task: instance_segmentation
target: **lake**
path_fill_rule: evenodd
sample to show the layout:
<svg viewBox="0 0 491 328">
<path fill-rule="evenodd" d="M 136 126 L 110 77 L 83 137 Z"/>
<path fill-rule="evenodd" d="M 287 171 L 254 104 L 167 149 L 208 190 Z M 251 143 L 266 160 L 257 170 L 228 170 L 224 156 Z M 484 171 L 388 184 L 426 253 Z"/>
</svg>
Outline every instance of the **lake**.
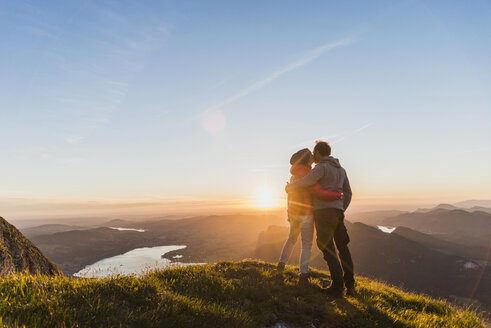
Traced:
<svg viewBox="0 0 491 328">
<path fill-rule="evenodd" d="M 114 227 L 108 227 L 111 229 L 121 231 L 130 231 L 145 232 L 145 230 L 143 229 L 130 228 Z"/>
<path fill-rule="evenodd" d="M 104 277 L 114 274 L 119 274 L 126 275 L 134 273 L 135 274 L 139 274 L 143 273 L 149 269 L 160 268 L 166 268 L 174 264 L 174 263 L 169 260 L 161 257 L 166 253 L 186 248 L 185 246 L 170 245 L 172 246 L 161 246 L 137 248 L 126 253 L 101 260 L 93 264 L 86 266 L 85 268 L 74 274 L 74 276 L 87 278 Z"/>
<path fill-rule="evenodd" d="M 390 233 L 389 234 L 393 232 L 396 228 L 397 227 L 389 227 L 378 225 L 378 229 L 386 233 Z"/>
</svg>

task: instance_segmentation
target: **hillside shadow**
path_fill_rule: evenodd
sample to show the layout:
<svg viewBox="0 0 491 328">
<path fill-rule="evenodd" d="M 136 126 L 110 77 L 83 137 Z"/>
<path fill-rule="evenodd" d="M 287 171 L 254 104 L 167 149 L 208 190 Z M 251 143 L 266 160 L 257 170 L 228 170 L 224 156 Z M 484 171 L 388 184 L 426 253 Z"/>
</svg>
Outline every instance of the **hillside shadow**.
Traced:
<svg viewBox="0 0 491 328">
<path fill-rule="evenodd" d="M 364 300 L 359 297 L 354 298 L 340 299 L 329 299 L 331 306 L 326 310 L 327 315 L 318 327 L 321 328 L 350 328 L 365 328 L 379 327 L 394 328 L 410 328 L 411 326 L 393 319 L 385 312 L 379 309 L 368 301 Z M 355 300 L 363 306 L 358 307 L 354 306 L 351 302 Z M 347 314 L 350 318 L 349 322 L 347 322 L 346 318 Z"/>
<path fill-rule="evenodd" d="M 412 327 L 404 323 L 399 322 L 390 317 L 386 312 L 378 308 L 372 303 L 361 295 L 353 297 L 348 297 L 339 299 L 327 296 L 324 292 L 331 282 L 330 276 L 325 273 L 314 270 L 309 274 L 314 283 L 312 286 L 325 297 L 326 307 L 326 312 L 325 316 L 318 327 L 338 327 L 342 328 L 349 327 L 374 327 L 407 328 Z M 346 318 L 348 314 L 350 319 L 348 324 Z M 359 303 L 358 307 L 353 304 Z"/>
</svg>

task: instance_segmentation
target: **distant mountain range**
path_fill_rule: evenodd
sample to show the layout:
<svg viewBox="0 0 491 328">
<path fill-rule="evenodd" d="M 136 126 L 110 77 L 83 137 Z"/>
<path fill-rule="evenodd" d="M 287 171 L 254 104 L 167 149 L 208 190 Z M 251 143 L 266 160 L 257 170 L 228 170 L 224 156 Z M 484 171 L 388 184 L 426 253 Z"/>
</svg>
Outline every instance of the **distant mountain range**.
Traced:
<svg viewBox="0 0 491 328">
<path fill-rule="evenodd" d="M 348 219 L 353 222 L 361 222 L 372 226 L 405 227 L 427 234 L 429 234 L 452 243 L 487 248 L 491 247 L 491 208 L 481 207 L 472 207 L 464 209 L 451 204 L 441 204 L 432 208 L 421 208 L 413 212 L 393 211 L 379 211 L 350 214 Z M 462 204 L 472 204 L 478 201 L 469 201 Z"/>
<path fill-rule="evenodd" d="M 371 225 L 381 225 L 385 219 L 403 214 L 412 213 L 424 213 L 439 210 L 463 210 L 467 212 L 475 212 L 479 211 L 491 214 L 491 201 L 466 201 L 461 203 L 449 204 L 443 203 L 431 208 L 419 208 L 412 212 L 408 211 L 394 210 L 385 210 L 360 212 L 349 214 L 349 219 L 353 222 L 360 222 Z M 474 204 L 482 204 L 480 205 L 472 205 Z"/>
<path fill-rule="evenodd" d="M 472 212 L 476 212 L 478 211 L 482 212 L 489 213 L 491 214 L 491 208 L 484 207 L 480 206 L 475 206 L 468 209 L 468 210 Z"/>
<path fill-rule="evenodd" d="M 456 206 L 462 208 L 481 207 L 491 208 L 491 200 L 466 200 L 468 201 L 463 201 L 455 203 L 453 204 Z"/>
<path fill-rule="evenodd" d="M 436 206 L 437 207 L 429 208 L 422 208 L 418 209 L 415 211 L 413 211 L 417 213 L 421 212 L 423 213 L 430 212 L 436 210 L 455 210 L 462 209 L 458 207 L 451 204 L 447 204 L 443 203 Z"/>
<path fill-rule="evenodd" d="M 471 212 L 459 209 L 454 209 L 450 210 L 438 208 L 427 212 L 419 212 L 405 213 L 394 217 L 390 217 L 383 220 L 382 224 L 386 226 L 397 227 L 407 227 L 417 231 L 436 236 L 442 239 L 456 243 L 476 246 L 489 247 L 491 240 L 491 214 L 481 211 Z"/>
<path fill-rule="evenodd" d="M 424 208 L 418 209 L 414 212 L 428 212 L 433 211 L 438 209 L 447 210 L 464 210 L 470 212 L 482 211 L 483 212 L 491 213 L 491 208 L 482 206 L 467 206 L 469 207 L 462 206 L 458 206 L 450 204 L 440 204 L 435 207 L 431 208 Z"/>
<path fill-rule="evenodd" d="M 387 218 L 396 216 L 409 212 L 398 210 L 381 210 L 379 211 L 375 211 L 361 212 L 348 215 L 348 219 L 352 222 L 361 222 L 370 225 L 374 226 L 383 224 L 383 220 Z"/>
<path fill-rule="evenodd" d="M 456 255 L 476 262 L 482 265 L 486 265 L 486 263 L 489 259 L 489 248 L 481 246 L 477 246 L 453 243 L 437 237 L 419 232 L 406 227 L 398 227 L 392 233 L 399 235 L 416 242 L 424 246 L 449 255 Z"/>
<path fill-rule="evenodd" d="M 45 224 L 38 226 L 30 227 L 21 229 L 23 234 L 29 238 L 40 235 L 52 234 L 53 233 L 69 231 L 78 230 L 86 230 L 92 227 L 84 227 L 75 225 L 61 224 Z"/>
<path fill-rule="evenodd" d="M 360 223 L 346 223 L 351 239 L 350 248 L 353 258 L 356 273 L 365 276 L 385 281 L 398 286 L 440 297 L 445 297 L 454 301 L 477 300 L 483 304 L 487 309 L 491 311 L 491 272 L 490 267 L 477 261 L 454 254 L 455 245 L 418 233 L 414 235 L 404 228 L 399 230 L 402 234 L 395 232 L 389 234 L 383 232 L 376 228 Z M 260 235 L 254 257 L 272 262 L 277 262 L 284 242 L 288 235 L 288 227 L 270 227 Z M 326 269 L 326 264 L 314 242 L 311 266 L 321 269 Z M 297 264 L 301 244 L 297 243 L 289 263 Z M 481 252 L 479 256 L 485 256 Z"/>
<path fill-rule="evenodd" d="M 66 273 L 72 274 L 99 260 L 124 253 L 136 248 L 167 245 L 186 245 L 187 249 L 179 250 L 178 254 L 183 256 L 182 261 L 189 262 L 212 262 L 223 259 L 230 260 L 240 260 L 248 256 L 255 247 L 259 233 L 271 225 L 286 223 L 284 219 L 276 216 L 264 215 L 238 215 L 234 216 L 209 216 L 189 218 L 177 220 L 173 219 L 152 221 L 134 222 L 123 220 L 113 220 L 106 222 L 104 227 L 81 230 L 75 230 L 44 234 L 39 234 L 39 230 L 45 230 L 46 226 L 30 228 L 29 233 L 37 232 L 30 238 L 36 245 Z M 146 232 L 115 230 L 108 227 L 118 227 L 142 229 Z M 165 255 L 171 258 L 176 254 L 172 252 Z M 56 229 L 65 229 L 66 227 L 55 226 Z"/>
</svg>

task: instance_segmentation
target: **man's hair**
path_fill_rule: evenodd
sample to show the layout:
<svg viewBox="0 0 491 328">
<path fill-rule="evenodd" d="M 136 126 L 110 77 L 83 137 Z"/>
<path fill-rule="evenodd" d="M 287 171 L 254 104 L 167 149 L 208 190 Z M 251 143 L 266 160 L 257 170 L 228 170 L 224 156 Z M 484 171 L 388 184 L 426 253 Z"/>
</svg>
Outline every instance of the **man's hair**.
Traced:
<svg viewBox="0 0 491 328">
<path fill-rule="evenodd" d="M 307 148 L 298 151 L 291 156 L 290 163 L 292 165 L 308 165 L 312 155 L 311 151 Z"/>
<path fill-rule="evenodd" d="M 320 155 L 325 156 L 330 156 L 331 154 L 331 149 L 330 145 L 326 142 L 322 141 L 316 141 L 316 144 L 314 148 L 314 153 L 318 151 Z"/>
</svg>

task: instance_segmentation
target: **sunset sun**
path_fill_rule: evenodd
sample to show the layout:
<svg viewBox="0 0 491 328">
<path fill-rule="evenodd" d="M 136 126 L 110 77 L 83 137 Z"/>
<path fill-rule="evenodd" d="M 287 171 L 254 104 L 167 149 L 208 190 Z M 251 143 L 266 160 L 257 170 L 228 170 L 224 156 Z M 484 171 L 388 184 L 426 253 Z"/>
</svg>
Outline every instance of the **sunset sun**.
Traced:
<svg viewBox="0 0 491 328">
<path fill-rule="evenodd" d="M 264 186 L 256 192 L 253 203 L 255 207 L 263 209 L 268 209 L 273 208 L 279 206 L 279 200 L 274 193 L 270 187 Z"/>
</svg>

